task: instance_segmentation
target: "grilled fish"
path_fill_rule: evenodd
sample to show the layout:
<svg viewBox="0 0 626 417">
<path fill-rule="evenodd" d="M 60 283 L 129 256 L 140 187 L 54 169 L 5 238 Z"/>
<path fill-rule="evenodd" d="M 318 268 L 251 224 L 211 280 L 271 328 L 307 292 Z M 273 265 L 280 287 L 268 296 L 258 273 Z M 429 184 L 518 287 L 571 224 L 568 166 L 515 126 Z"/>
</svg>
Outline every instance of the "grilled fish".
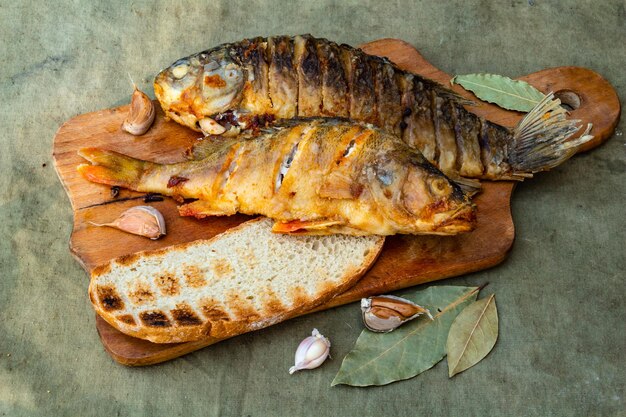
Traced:
<svg viewBox="0 0 626 417">
<path fill-rule="evenodd" d="M 369 55 L 349 46 L 303 35 L 294 37 L 282 36 L 247 39 L 237 43 L 224 44 L 179 60 L 159 73 L 155 79 L 154 90 L 166 116 L 192 129 L 210 134 L 234 133 L 241 129 L 267 125 L 275 119 L 314 116 L 343 117 L 373 124 L 394 134 L 416 149 L 448 176 L 496 180 L 505 179 L 522 180 L 536 172 L 550 169 L 572 156 L 581 144 L 592 138 L 587 131 L 576 140 L 569 140 L 579 129 L 577 120 L 567 120 L 559 101 L 548 95 L 513 131 L 485 120 L 467 110 L 460 96 L 435 82 L 400 69 L 387 59 Z"/>
<path fill-rule="evenodd" d="M 90 181 L 146 192 L 155 192 L 181 199 L 198 199 L 179 207 L 180 215 L 199 217 L 229 215 L 239 213 L 264 215 L 276 220 L 273 231 L 283 233 L 323 234 L 339 233 L 356 235 L 426 234 L 448 235 L 472 230 L 475 224 L 475 207 L 459 186 L 446 177 L 417 151 L 413 150 L 398 138 L 378 128 L 343 120 L 329 119 L 311 119 L 284 122 L 257 136 L 244 134 L 230 138 L 207 137 L 191 150 L 191 160 L 167 165 L 138 160 L 114 152 L 91 148 L 80 150 L 79 154 L 93 164 L 81 164 L 77 170 Z"/>
</svg>

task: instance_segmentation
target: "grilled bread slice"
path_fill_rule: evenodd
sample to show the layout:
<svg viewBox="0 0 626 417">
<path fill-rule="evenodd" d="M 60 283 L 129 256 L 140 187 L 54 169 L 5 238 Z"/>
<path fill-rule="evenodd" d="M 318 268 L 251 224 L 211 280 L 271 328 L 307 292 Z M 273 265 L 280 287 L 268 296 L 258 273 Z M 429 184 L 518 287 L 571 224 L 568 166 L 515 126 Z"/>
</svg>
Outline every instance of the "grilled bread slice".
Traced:
<svg viewBox="0 0 626 417">
<path fill-rule="evenodd" d="M 89 289 L 90 298 L 97 313 L 109 323 L 123 333 L 157 343 L 170 343 L 192 341 L 210 337 L 220 339 L 263 328 L 316 307 L 355 284 L 375 261 L 383 246 L 384 238 L 379 236 L 357 236 L 338 235 L 316 236 L 292 236 L 272 233 L 272 220 L 261 218 L 246 222 L 211 239 L 176 245 L 159 250 L 124 256 L 96 268 L 92 273 Z"/>
</svg>

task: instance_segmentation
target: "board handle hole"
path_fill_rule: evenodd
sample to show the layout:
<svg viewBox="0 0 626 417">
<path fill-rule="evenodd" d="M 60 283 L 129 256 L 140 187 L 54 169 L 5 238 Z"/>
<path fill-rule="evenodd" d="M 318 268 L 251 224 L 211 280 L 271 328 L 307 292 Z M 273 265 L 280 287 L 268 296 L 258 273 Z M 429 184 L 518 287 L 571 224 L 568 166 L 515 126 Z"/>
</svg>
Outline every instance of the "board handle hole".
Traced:
<svg viewBox="0 0 626 417">
<path fill-rule="evenodd" d="M 575 110 L 579 108 L 581 104 L 581 100 L 580 96 L 576 93 L 570 90 L 560 90 L 554 93 L 554 95 L 556 98 L 560 99 L 561 103 L 561 107 L 568 111 Z"/>
</svg>

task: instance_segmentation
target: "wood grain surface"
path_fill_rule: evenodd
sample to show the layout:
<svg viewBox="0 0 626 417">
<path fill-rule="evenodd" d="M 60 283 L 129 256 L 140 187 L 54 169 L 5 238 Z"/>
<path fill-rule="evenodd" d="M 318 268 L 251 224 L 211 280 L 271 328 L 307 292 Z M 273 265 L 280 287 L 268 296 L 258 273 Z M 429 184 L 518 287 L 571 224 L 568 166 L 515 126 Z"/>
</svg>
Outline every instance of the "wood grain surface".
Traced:
<svg viewBox="0 0 626 417">
<path fill-rule="evenodd" d="M 183 159 L 183 150 L 193 143 L 199 134 L 172 122 L 166 122 L 159 108 L 154 126 L 143 136 L 135 137 L 120 130 L 120 126 L 128 110 L 127 106 L 76 116 L 61 126 L 54 139 L 53 156 L 57 173 L 69 196 L 74 213 L 74 226 L 70 241 L 70 251 L 87 272 L 110 259 L 143 250 L 155 249 L 203 238 L 210 238 L 250 218 L 245 216 L 218 217 L 201 220 L 179 217 L 173 200 L 167 198 L 163 201 L 149 204 L 160 210 L 166 219 L 169 234 L 156 242 L 112 229 L 92 227 L 90 221 L 104 222 L 112 220 L 127 208 L 144 203 L 140 193 L 122 190 L 117 198 L 112 199 L 109 187 L 88 182 L 75 172 L 77 165 L 84 162 L 76 153 L 82 147 L 100 147 L 125 153 L 138 158 L 161 162 L 175 162 Z M 514 182 L 486 182 L 476 200 L 478 211 L 478 226 L 472 233 L 451 237 L 423 236 L 394 236 L 387 239 L 382 253 L 377 262 L 356 286 L 315 310 L 322 310 L 355 301 L 365 296 L 388 292 L 427 282 L 473 272 L 494 266 L 504 259 L 514 240 L 514 228 L 510 210 L 510 200 Z M 571 117 L 595 124 L 592 133 L 596 137 L 580 151 L 596 147 L 610 137 L 619 119 L 620 105 L 615 91 L 607 81 L 591 70 L 575 67 L 558 67 L 541 71 L 519 78 L 530 83 L 543 92 L 553 91 L 572 107 Z M 156 344 L 124 335 L 97 316 L 96 326 L 105 348 L 118 363 L 134 366 L 153 364 L 175 358 L 217 342 L 213 339 L 177 344 Z M 428 63 L 411 45 L 396 39 L 382 39 L 361 46 L 368 53 L 387 57 L 404 69 L 417 73 L 449 86 L 450 76 Z M 514 126 L 523 115 L 484 102 L 468 108 L 486 119 L 506 126 Z M 452 86 L 454 90 L 471 99 L 476 98 L 458 86 Z"/>
</svg>

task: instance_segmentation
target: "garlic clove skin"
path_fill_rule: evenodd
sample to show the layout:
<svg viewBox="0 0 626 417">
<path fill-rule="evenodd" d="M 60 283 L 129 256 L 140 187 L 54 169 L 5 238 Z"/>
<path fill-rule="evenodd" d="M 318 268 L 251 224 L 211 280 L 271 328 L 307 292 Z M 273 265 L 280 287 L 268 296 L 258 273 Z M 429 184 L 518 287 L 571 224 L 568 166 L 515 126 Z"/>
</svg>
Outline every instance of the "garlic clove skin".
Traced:
<svg viewBox="0 0 626 417">
<path fill-rule="evenodd" d="M 155 208 L 148 206 L 135 206 L 123 212 L 117 219 L 110 223 L 98 224 L 90 222 L 93 226 L 104 226 L 116 228 L 125 232 L 149 238 L 155 240 L 166 234 L 165 220 L 160 212 Z"/>
<path fill-rule="evenodd" d="M 383 295 L 361 299 L 362 318 L 365 326 L 370 331 L 382 333 L 390 332 L 405 323 L 425 314 L 432 320 L 433 318 L 428 310 L 404 298 L 388 295 Z"/>
<path fill-rule="evenodd" d="M 304 339 L 297 348 L 295 356 L 295 365 L 289 369 L 289 373 L 292 374 L 299 370 L 308 369 L 313 369 L 318 367 L 328 358 L 331 345 L 329 339 L 320 334 L 317 329 L 313 329 L 312 335 Z"/>
<path fill-rule="evenodd" d="M 122 125 L 122 130 L 136 136 L 143 135 L 150 128 L 154 121 L 156 113 L 154 104 L 150 98 L 144 93 L 138 89 L 135 84 L 131 100 L 129 113 Z"/>
</svg>

